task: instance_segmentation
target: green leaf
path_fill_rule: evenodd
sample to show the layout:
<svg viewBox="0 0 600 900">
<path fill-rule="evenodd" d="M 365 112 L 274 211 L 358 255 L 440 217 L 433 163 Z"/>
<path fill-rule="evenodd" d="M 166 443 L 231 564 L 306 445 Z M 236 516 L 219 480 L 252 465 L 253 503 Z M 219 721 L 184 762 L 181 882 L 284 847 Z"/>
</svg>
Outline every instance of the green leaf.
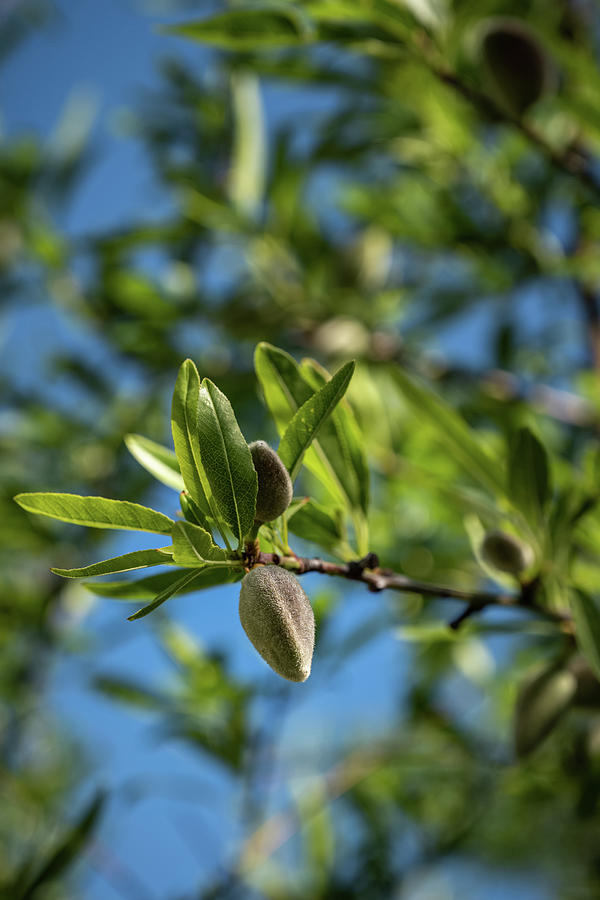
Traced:
<svg viewBox="0 0 600 900">
<path fill-rule="evenodd" d="M 353 360 L 341 367 L 331 380 L 305 402 L 296 413 L 287 428 L 281 440 L 278 450 L 278 454 L 290 473 L 290 477 L 294 480 L 298 473 L 305 453 L 323 425 L 343 396 L 347 388 L 355 368 Z"/>
<path fill-rule="evenodd" d="M 323 427 L 319 435 L 319 444 L 334 472 L 336 477 L 352 508 L 359 509 L 366 514 L 369 500 L 369 472 L 364 445 L 364 441 L 359 426 L 348 402 L 344 398 L 334 410 L 329 421 Z M 301 369 L 301 373 L 314 390 L 319 390 L 329 379 L 329 373 L 312 360 L 304 360 Z"/>
<path fill-rule="evenodd" d="M 19 896 L 30 898 L 37 894 L 38 889 L 44 885 L 58 878 L 81 853 L 83 848 L 92 835 L 106 798 L 104 792 L 98 792 L 85 808 L 77 821 L 64 835 L 62 839 L 39 866 L 36 873 Z"/>
<path fill-rule="evenodd" d="M 500 463 L 485 452 L 473 432 L 461 416 L 448 404 L 422 383 L 411 377 L 400 368 L 394 368 L 393 375 L 405 400 L 411 408 L 417 421 L 423 421 L 433 427 L 440 442 L 463 468 L 466 474 L 478 481 L 481 485 L 494 494 L 505 495 L 505 488 L 502 467 Z"/>
<path fill-rule="evenodd" d="M 156 609 L 180 590 L 189 585 L 199 574 L 195 571 L 186 573 L 176 581 L 165 588 L 156 596 L 152 602 L 137 611 L 128 617 L 129 622 L 144 617 Z"/>
<path fill-rule="evenodd" d="M 254 358 L 255 370 L 263 391 L 267 405 L 275 421 L 279 434 L 283 434 L 288 424 L 301 406 L 314 394 L 314 390 L 310 387 L 302 376 L 298 364 L 289 354 L 265 342 L 260 342 L 256 348 Z"/>
<path fill-rule="evenodd" d="M 227 560 L 228 555 L 226 551 L 215 544 L 211 536 L 205 529 L 187 522 L 177 522 L 172 531 L 174 552 L 173 557 L 176 564 L 181 566 L 194 567 L 209 565 L 211 561 L 222 561 Z M 233 560 L 231 565 L 237 565 Z"/>
<path fill-rule="evenodd" d="M 108 676 L 97 676 L 94 680 L 94 688 L 114 700 L 142 709 L 159 710 L 164 706 L 163 698 L 158 694 L 150 690 L 144 685 L 128 679 Z"/>
<path fill-rule="evenodd" d="M 231 78 L 231 96 L 234 132 L 234 136 L 228 182 L 229 194 L 233 205 L 241 217 L 251 220 L 257 217 L 261 209 L 264 199 L 266 167 L 266 141 L 264 117 L 258 76 L 249 72 L 233 71 Z"/>
<path fill-rule="evenodd" d="M 552 666 L 528 682 L 519 694 L 515 711 L 515 748 L 518 756 L 523 757 L 534 751 L 551 732 L 571 703 L 576 693 L 577 682 L 573 672 Z"/>
<path fill-rule="evenodd" d="M 509 498 L 533 527 L 538 527 L 550 493 L 549 469 L 547 452 L 543 445 L 529 428 L 520 428 L 511 444 L 509 455 L 507 487 Z"/>
<path fill-rule="evenodd" d="M 184 490 L 180 492 L 180 504 L 183 515 L 186 520 L 203 528 L 209 532 L 211 529 L 211 523 L 194 502 L 189 495 L 187 491 Z"/>
<path fill-rule="evenodd" d="M 99 562 L 80 568 L 67 569 L 51 568 L 52 573 L 69 578 L 82 578 L 129 571 L 147 567 L 169 564 L 172 560 L 160 549 L 148 549 L 135 551 Z"/>
<path fill-rule="evenodd" d="M 150 600 L 172 585 L 181 580 L 183 575 L 193 573 L 197 576 L 196 580 L 178 589 L 178 593 L 188 593 L 240 580 L 244 573 L 242 568 L 230 568 L 222 566 L 213 566 L 209 568 L 188 570 L 182 569 L 166 571 L 133 580 L 85 583 L 85 588 L 96 595 L 115 599 L 126 602 L 137 602 Z"/>
<path fill-rule="evenodd" d="M 125 443 L 130 453 L 142 466 L 160 482 L 180 492 L 184 489 L 184 485 L 176 455 L 173 451 L 143 436 L 136 434 L 130 434 L 125 437 Z"/>
<path fill-rule="evenodd" d="M 313 542 L 326 549 L 335 553 L 345 541 L 345 536 L 340 515 L 332 515 L 327 509 L 313 500 L 309 500 L 305 503 L 298 504 L 288 519 L 288 526 L 291 532 L 304 539 Z"/>
<path fill-rule="evenodd" d="M 163 32 L 181 36 L 229 50 L 255 50 L 266 47 L 291 46 L 301 43 L 312 36 L 310 21 L 297 9 L 274 9 L 272 5 L 264 9 L 250 8 L 229 11 L 209 18 L 161 28 Z"/>
<path fill-rule="evenodd" d="M 267 405 L 274 418 L 279 434 L 283 435 L 290 421 L 304 403 L 314 395 L 315 391 L 302 375 L 299 365 L 289 354 L 263 341 L 255 349 L 255 369 L 261 385 Z M 332 468 L 332 462 L 321 446 L 320 440 L 316 440 L 306 453 L 304 464 L 311 471 L 330 494 L 337 504 L 347 506 L 351 504 Z M 323 429 L 328 433 L 330 424 L 326 422 Z"/>
<path fill-rule="evenodd" d="M 90 527 L 135 530 L 169 535 L 174 523 L 173 520 L 161 513 L 147 507 L 127 501 L 112 500 L 100 497 L 88 497 L 71 494 L 38 492 L 18 494 L 14 499 L 23 508 L 29 512 L 71 523 Z"/>
<path fill-rule="evenodd" d="M 198 415 L 200 380 L 197 370 L 192 360 L 188 359 L 180 367 L 173 393 L 171 413 L 171 425 L 175 451 L 185 486 L 191 497 L 205 516 L 211 516 L 211 511 L 201 477 L 201 465 L 199 444 Z"/>
<path fill-rule="evenodd" d="M 240 430 L 229 400 L 209 379 L 203 379 L 198 410 L 201 462 L 219 513 L 242 545 L 244 536 L 252 529 L 256 508 L 257 478 L 249 448 Z"/>
<path fill-rule="evenodd" d="M 600 678 L 600 609 L 596 601 L 588 594 L 578 589 L 572 593 L 571 603 L 575 624 L 577 644 L 598 678 Z"/>
</svg>

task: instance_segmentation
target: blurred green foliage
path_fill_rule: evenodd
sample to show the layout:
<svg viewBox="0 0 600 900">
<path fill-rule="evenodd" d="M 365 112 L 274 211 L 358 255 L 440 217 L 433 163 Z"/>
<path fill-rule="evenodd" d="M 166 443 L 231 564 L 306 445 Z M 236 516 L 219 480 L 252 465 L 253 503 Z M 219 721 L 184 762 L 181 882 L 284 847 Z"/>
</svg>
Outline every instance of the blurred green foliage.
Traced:
<svg viewBox="0 0 600 900">
<path fill-rule="evenodd" d="M 598 300 L 600 85 L 597 6 L 590 0 L 571 2 L 314 0 L 282 4 L 215 3 L 213 11 L 188 9 L 177 33 L 216 46 L 207 65 L 187 65 L 174 51 L 160 62 L 160 88 L 148 92 L 127 118 L 128 137 L 141 143 L 169 202 L 169 213 L 101 233 L 68 235 L 62 218 L 98 153 L 76 109 L 51 140 L 16 135 L 0 145 L 0 281 L 5 315 L 53 315 L 95 337 L 102 351 L 89 356 L 64 341 L 37 360 L 32 387 L 3 366 L 0 417 L 0 560 L 3 582 L 0 617 L 0 892 L 6 898 L 79 896 L 72 863 L 92 847 L 103 798 L 79 798 L 90 777 L 81 751 L 52 717 L 46 694 L 54 661 L 75 652 L 86 610 L 49 571 L 50 565 L 81 566 L 103 555 L 101 534 L 31 519 L 11 501 L 18 491 L 56 490 L 144 501 L 151 479 L 127 454 L 122 436 L 134 432 L 167 443 L 165 402 L 182 359 L 187 355 L 230 397 L 246 439 L 276 439 L 251 369 L 254 346 L 264 340 L 334 369 L 351 357 L 360 361 L 348 393 L 371 466 L 370 545 L 384 564 L 411 577 L 473 590 L 485 580 L 474 551 L 481 529 L 506 525 L 524 530 L 543 562 L 543 602 L 551 609 L 569 605 L 588 622 L 599 587 L 597 510 L 600 335 Z M 320 664 L 336 669 L 384 631 L 395 634 L 409 660 L 407 683 L 380 677 L 399 709 L 381 732 L 284 757 L 279 730 L 299 695 L 266 679 L 239 680 L 230 661 L 164 617 L 150 630 L 175 666 L 170 684 L 134 684 L 108 671 L 96 680 L 98 690 L 119 702 L 146 709 L 165 735 L 219 760 L 237 781 L 244 808 L 241 837 L 227 872 L 189 886 L 189 897 L 350 898 L 411 897 L 411 885 L 452 858 L 544 878 L 557 898 L 588 898 L 599 894 L 600 738 L 597 697 L 564 713 L 548 739 L 517 764 L 509 740 L 517 694 L 528 676 L 564 663 L 572 652 L 571 637 L 527 615 L 473 617 L 454 633 L 443 601 L 378 594 L 370 613 L 339 644 L 335 626 L 345 588 L 329 582 L 317 601 Z M 533 36 L 553 73 L 536 101 L 508 110 L 482 51 L 484 35 L 509 17 Z M 307 520 L 301 509 L 290 521 L 292 531 L 344 556 L 344 537 L 314 476 L 305 471 L 300 484 L 321 511 Z M 41 14 L 25 3 L 3 18 L 0 53 L 7 55 Z M 143 603 L 164 587 L 163 574 L 126 588 Z M 442 402 L 410 389 L 415 374 L 435 383 Z M 515 527 L 498 485 L 522 508 Z M 283 111 L 265 97 L 284 96 Z"/>
</svg>

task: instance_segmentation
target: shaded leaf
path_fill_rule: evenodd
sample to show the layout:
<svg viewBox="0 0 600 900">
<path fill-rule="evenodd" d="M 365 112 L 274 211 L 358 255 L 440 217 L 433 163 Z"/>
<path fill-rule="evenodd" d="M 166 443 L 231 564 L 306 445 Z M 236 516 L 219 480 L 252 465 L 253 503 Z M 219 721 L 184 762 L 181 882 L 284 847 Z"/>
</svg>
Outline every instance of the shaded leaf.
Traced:
<svg viewBox="0 0 600 900">
<path fill-rule="evenodd" d="M 196 575 L 196 580 L 177 589 L 178 593 L 189 593 L 200 590 L 239 580 L 244 574 L 243 569 L 230 568 L 222 566 L 208 568 L 188 570 L 179 568 L 174 571 L 165 571 L 134 580 L 89 583 L 85 584 L 86 589 L 97 595 L 127 602 L 137 602 L 151 599 L 170 586 L 181 580 L 182 576 L 187 573 Z"/>
<path fill-rule="evenodd" d="M 529 428 L 520 428 L 511 444 L 508 461 L 508 474 L 507 485 L 509 497 L 531 525 L 538 526 L 550 493 L 548 457 L 544 446 Z"/>
<path fill-rule="evenodd" d="M 319 442 L 346 496 L 351 507 L 359 509 L 366 514 L 369 500 L 369 472 L 363 436 L 350 406 L 344 398 L 334 410 L 329 421 L 322 429 L 319 435 Z M 313 360 L 304 360 L 300 370 L 309 384 L 317 391 L 329 380 L 329 374 Z"/>
<path fill-rule="evenodd" d="M 305 453 L 323 425 L 343 396 L 347 388 L 355 368 L 355 362 L 350 362 L 342 366 L 329 382 L 307 400 L 296 413 L 287 427 L 279 445 L 278 454 L 288 469 L 292 481 L 297 476 Z"/>
<path fill-rule="evenodd" d="M 289 423 L 298 410 L 315 392 L 302 376 L 299 365 L 289 354 L 265 342 L 261 342 L 256 348 L 254 357 L 256 374 L 259 379 L 267 405 L 274 419 L 279 435 L 283 435 Z M 346 504 L 346 498 L 332 471 L 327 459 L 317 440 L 305 455 L 304 464 L 339 503 Z"/>
<path fill-rule="evenodd" d="M 571 603 L 576 629 L 576 638 L 579 648 L 596 675 L 600 679 L 600 609 L 596 601 L 588 594 L 580 590 L 572 592 Z"/>
<path fill-rule="evenodd" d="M 82 578 L 124 572 L 141 568 L 167 564 L 171 562 L 170 555 L 158 549 L 150 549 L 148 550 L 138 550 L 79 568 L 66 569 L 56 568 L 51 568 L 52 573 L 69 578 Z"/>
<path fill-rule="evenodd" d="M 143 709 L 156 710 L 162 708 L 162 697 L 147 688 L 142 684 L 129 679 L 102 675 L 95 678 L 93 684 L 96 689 L 112 699 Z"/>
<path fill-rule="evenodd" d="M 576 679 L 572 672 L 553 666 L 535 677 L 524 686 L 518 697 L 515 712 L 515 748 L 518 756 L 523 757 L 534 751 L 551 732 L 574 698 L 577 686 Z"/>
<path fill-rule="evenodd" d="M 112 500 L 100 497 L 87 497 L 71 494 L 38 492 L 18 494 L 14 499 L 21 507 L 30 512 L 71 523 L 91 527 L 145 531 L 162 534 L 169 534 L 173 525 L 173 520 L 161 513 L 147 507 L 127 501 Z"/>
<path fill-rule="evenodd" d="M 151 475 L 164 484 L 180 492 L 184 489 L 184 485 L 176 455 L 173 451 L 143 436 L 136 434 L 130 434 L 125 437 L 125 444 L 132 455 Z"/>
<path fill-rule="evenodd" d="M 155 610 L 167 600 L 179 591 L 187 586 L 197 577 L 198 573 L 194 571 L 186 573 L 176 581 L 166 587 L 156 596 L 152 602 L 127 617 L 130 622 L 144 617 Z"/>
<path fill-rule="evenodd" d="M 212 561 L 223 561 L 227 559 L 227 551 L 216 545 L 208 532 L 201 527 L 187 522 L 177 522 L 172 531 L 174 552 L 173 557 L 176 564 L 189 567 L 205 566 Z M 237 564 L 233 561 L 232 566 Z"/>
<path fill-rule="evenodd" d="M 274 8 L 270 6 L 265 8 L 249 8 L 233 10 L 204 19 L 163 28 L 166 33 L 177 35 L 230 50 L 256 50 L 262 47 L 297 45 L 312 35 L 309 20 L 296 9 Z"/>
<path fill-rule="evenodd" d="M 261 342 L 256 347 L 254 357 L 255 370 L 261 385 L 267 405 L 275 421 L 279 434 L 283 434 L 288 424 L 300 407 L 313 395 L 314 391 L 301 375 L 300 368 L 294 359 L 287 353 L 265 342 Z"/>
<path fill-rule="evenodd" d="M 484 451 L 477 438 L 464 420 L 455 410 L 428 387 L 399 368 L 394 368 L 393 375 L 405 400 L 411 408 L 417 420 L 422 420 L 434 428 L 440 442 L 451 454 L 469 476 L 477 480 L 485 488 L 495 494 L 504 495 L 505 491 L 501 465 Z"/>
<path fill-rule="evenodd" d="M 40 887 L 54 880 L 62 874 L 81 853 L 93 832 L 105 801 L 105 796 L 103 792 L 98 792 L 90 802 L 74 825 L 66 832 L 62 839 L 39 867 L 37 872 L 20 895 L 22 900 L 33 897 Z"/>
<path fill-rule="evenodd" d="M 299 537 L 315 543 L 324 548 L 334 552 L 339 549 L 339 545 L 344 542 L 345 536 L 340 515 L 333 515 L 323 506 L 310 499 L 307 503 L 298 504 L 288 519 L 288 529 Z"/>
</svg>

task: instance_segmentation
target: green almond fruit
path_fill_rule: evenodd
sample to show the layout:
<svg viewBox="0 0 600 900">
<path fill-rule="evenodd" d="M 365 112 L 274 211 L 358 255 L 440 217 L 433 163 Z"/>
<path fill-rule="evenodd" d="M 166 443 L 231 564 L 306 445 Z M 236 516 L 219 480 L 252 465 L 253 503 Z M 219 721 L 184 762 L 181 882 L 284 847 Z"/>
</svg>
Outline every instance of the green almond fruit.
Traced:
<svg viewBox="0 0 600 900">
<path fill-rule="evenodd" d="M 594 672 L 585 659 L 581 656 L 576 656 L 571 659 L 568 669 L 575 676 L 577 689 L 574 700 L 576 706 L 593 709 L 600 709 L 600 682 Z"/>
<path fill-rule="evenodd" d="M 286 570 L 275 566 L 257 566 L 246 574 L 242 580 L 239 601 L 239 615 L 242 626 L 253 646 L 273 670 L 282 677 L 292 682 L 303 682 L 310 676 L 315 636 L 315 623 L 313 611 L 307 596 L 296 577 Z"/>
<path fill-rule="evenodd" d="M 489 565 L 497 570 L 518 576 L 532 564 L 534 560 L 533 552 L 530 547 L 511 535 L 501 531 L 493 531 L 486 534 L 480 547 L 481 558 Z"/>
<path fill-rule="evenodd" d="M 546 52 L 534 32 L 525 23 L 518 19 L 505 18 L 492 21 L 485 30 L 480 47 L 481 57 L 489 78 L 499 99 L 511 113 L 520 116 L 543 96 L 553 88 L 554 68 Z"/>
<path fill-rule="evenodd" d="M 278 455 L 265 441 L 260 440 L 251 443 L 249 447 L 258 480 L 258 487 L 255 518 L 259 522 L 269 522 L 279 517 L 289 507 L 293 494 L 293 487 L 289 473 Z"/>
</svg>

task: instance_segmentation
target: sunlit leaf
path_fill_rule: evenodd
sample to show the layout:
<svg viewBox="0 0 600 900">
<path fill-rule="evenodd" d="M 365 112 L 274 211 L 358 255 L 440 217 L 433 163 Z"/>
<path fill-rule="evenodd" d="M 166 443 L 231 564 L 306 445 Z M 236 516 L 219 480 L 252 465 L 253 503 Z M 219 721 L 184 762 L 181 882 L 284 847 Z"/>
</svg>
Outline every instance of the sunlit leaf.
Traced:
<svg viewBox="0 0 600 900">
<path fill-rule="evenodd" d="M 127 501 L 113 500 L 100 497 L 86 497 L 72 494 L 39 492 L 18 494 L 14 499 L 23 508 L 29 512 L 43 515 L 66 522 L 90 527 L 144 531 L 162 534 L 169 534 L 173 526 L 173 520 L 161 513 L 147 507 Z"/>
<path fill-rule="evenodd" d="M 180 492 L 184 489 L 184 485 L 176 455 L 173 451 L 143 436 L 135 434 L 130 434 L 125 437 L 126 446 L 135 459 L 151 474 L 158 480 L 168 486 Z"/>
<path fill-rule="evenodd" d="M 349 362 L 340 368 L 331 380 L 305 402 L 296 413 L 287 427 L 279 445 L 278 453 L 288 470 L 293 481 L 297 475 L 305 453 L 318 434 L 320 429 L 342 398 L 347 388 L 355 368 L 354 362 Z"/>
<path fill-rule="evenodd" d="M 237 538 L 240 545 L 253 524 L 256 506 L 257 478 L 249 448 L 240 430 L 229 400 L 209 379 L 203 379 L 198 410 L 198 421 L 201 461 L 220 515 Z"/>
<path fill-rule="evenodd" d="M 198 415 L 200 380 L 197 370 L 193 362 L 187 358 L 180 367 L 173 394 L 171 413 L 171 425 L 176 456 L 187 491 L 199 507 L 204 515 L 210 515 L 210 509 L 200 474 L 201 465 L 199 447 Z"/>
</svg>

